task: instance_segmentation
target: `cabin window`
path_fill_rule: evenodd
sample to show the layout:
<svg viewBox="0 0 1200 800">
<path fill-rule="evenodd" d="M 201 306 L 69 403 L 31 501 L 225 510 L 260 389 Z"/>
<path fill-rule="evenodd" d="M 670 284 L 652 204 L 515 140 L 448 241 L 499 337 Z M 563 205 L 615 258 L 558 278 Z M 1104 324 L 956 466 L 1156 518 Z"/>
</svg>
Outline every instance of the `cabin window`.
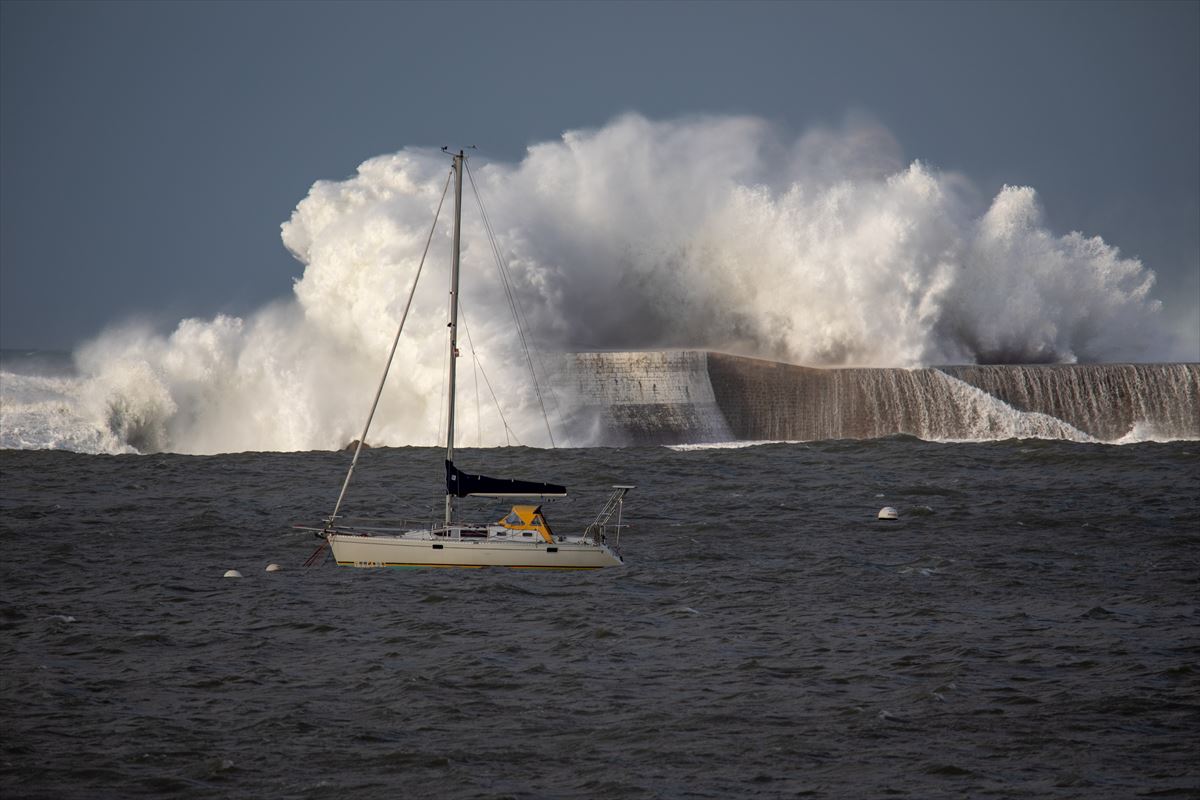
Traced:
<svg viewBox="0 0 1200 800">
<path fill-rule="evenodd" d="M 523 536 L 528 537 L 532 537 L 533 533 L 529 531 L 525 531 L 524 533 L 523 531 Z"/>
</svg>

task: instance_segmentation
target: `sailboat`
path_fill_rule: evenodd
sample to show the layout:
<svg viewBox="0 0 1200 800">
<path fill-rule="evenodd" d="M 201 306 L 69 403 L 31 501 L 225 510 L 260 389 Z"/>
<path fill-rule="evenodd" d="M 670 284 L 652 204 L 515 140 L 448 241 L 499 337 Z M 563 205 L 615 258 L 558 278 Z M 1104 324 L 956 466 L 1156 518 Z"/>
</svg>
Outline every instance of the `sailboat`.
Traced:
<svg viewBox="0 0 1200 800">
<path fill-rule="evenodd" d="M 619 543 L 624 498 L 634 485 L 616 485 L 592 523 L 579 535 L 559 535 L 549 526 L 542 501 L 565 496 L 566 487 L 551 483 L 490 477 L 461 472 L 454 463 L 456 362 L 458 355 L 459 281 L 463 176 L 467 158 L 461 149 L 453 158 L 452 175 L 455 181 L 455 209 L 451 268 L 447 429 L 445 464 L 446 490 L 443 522 L 416 529 L 340 523 L 339 513 L 388 375 L 386 367 L 333 512 L 316 534 L 326 541 L 308 561 L 316 564 L 327 543 L 338 566 L 365 567 L 450 567 L 471 568 L 494 567 L 546 569 L 595 569 L 623 564 Z M 496 521 L 466 522 L 457 518 L 456 500 L 469 497 L 498 498 L 514 503 L 508 513 Z M 389 368 L 412 300 L 411 293 L 387 362 Z"/>
</svg>

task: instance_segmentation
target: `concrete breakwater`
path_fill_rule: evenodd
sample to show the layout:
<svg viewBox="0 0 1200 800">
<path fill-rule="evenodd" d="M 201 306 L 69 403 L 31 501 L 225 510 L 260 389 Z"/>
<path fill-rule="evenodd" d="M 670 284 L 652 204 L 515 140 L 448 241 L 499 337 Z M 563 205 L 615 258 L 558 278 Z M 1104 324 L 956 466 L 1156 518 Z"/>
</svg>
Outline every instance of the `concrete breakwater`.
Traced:
<svg viewBox="0 0 1200 800">
<path fill-rule="evenodd" d="M 1103 442 L 1200 438 L 1200 364 L 950 366 L 915 369 L 881 368 L 819 369 L 707 351 L 654 351 L 644 352 L 566 354 L 554 382 L 562 389 L 574 437 L 599 444 L 663 444 L 722 441 L 856 439 L 905 434 L 931 440 L 988 440 L 1014 438 L 1048 438 Z"/>
</svg>

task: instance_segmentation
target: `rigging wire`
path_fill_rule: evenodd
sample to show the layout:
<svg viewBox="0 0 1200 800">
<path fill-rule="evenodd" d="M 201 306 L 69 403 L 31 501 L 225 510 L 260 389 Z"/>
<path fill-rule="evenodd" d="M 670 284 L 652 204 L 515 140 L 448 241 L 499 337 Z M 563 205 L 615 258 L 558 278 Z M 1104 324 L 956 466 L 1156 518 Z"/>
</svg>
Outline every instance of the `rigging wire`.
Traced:
<svg viewBox="0 0 1200 800">
<path fill-rule="evenodd" d="M 520 440 L 516 433 L 509 425 L 505 417 L 497 396 L 493 388 L 480 359 L 474 348 L 464 310 L 460 302 L 460 315 L 473 359 L 483 377 L 503 426 L 506 439 L 506 446 L 511 446 L 513 438 L 520 447 Z"/>
<path fill-rule="evenodd" d="M 482 448 L 482 432 L 480 400 L 479 385 L 479 365 L 472 346 L 472 362 L 476 404 L 477 430 L 477 447 Z M 468 344 L 471 346 L 470 338 L 468 334 Z"/>
<path fill-rule="evenodd" d="M 450 360 L 453 356 L 448 353 L 443 355 L 443 365 L 439 395 L 439 420 L 435 435 L 434 441 L 431 446 L 438 447 L 440 443 L 445 441 L 444 432 L 448 432 L 448 426 L 446 426 L 446 417 L 447 405 L 446 400 Z"/>
<path fill-rule="evenodd" d="M 460 304 L 460 315 L 463 320 L 464 330 L 466 334 L 472 362 L 476 405 L 477 437 L 477 447 L 482 448 L 482 431 L 479 386 L 479 360 L 476 352 L 473 346 L 467 325 L 464 310 Z"/>
<path fill-rule="evenodd" d="M 542 391 L 534 365 L 525 331 L 529 326 L 518 296 L 513 289 L 511 275 L 498 245 L 494 231 L 480 193 L 474 180 L 472 171 L 466 165 L 466 172 L 479 207 L 481 215 L 497 265 L 503 287 L 517 327 L 519 339 L 532 377 L 534 390 L 541 409 L 551 447 L 556 447 Z M 553 406 L 557 414 L 560 427 L 565 435 L 566 429 L 556 395 L 548 378 L 548 373 L 540 352 L 535 349 Z M 568 446 L 570 442 L 568 434 L 567 440 Z"/>
<path fill-rule="evenodd" d="M 484 224 L 506 294 L 534 385 L 534 389 L 540 406 L 552 447 L 556 446 L 554 440 L 539 381 L 531 356 L 531 349 L 542 369 L 543 380 L 551 396 L 551 402 L 558 416 L 560 428 L 565 432 L 566 428 L 563 422 L 561 411 L 540 351 L 535 347 L 531 348 L 525 333 L 530 328 L 529 323 L 514 287 L 514 281 L 501 251 L 492 225 L 481 195 L 468 167 L 467 172 Z"/>
<path fill-rule="evenodd" d="M 385 366 L 362 433 L 358 440 L 352 460 L 332 514 L 326 522 L 326 533 L 333 527 L 364 444 L 391 366 L 401 333 L 409 313 L 422 270 L 427 256 L 453 173 L 452 169 L 446 180 L 434 217 L 421 259 L 418 266 Z"/>
</svg>

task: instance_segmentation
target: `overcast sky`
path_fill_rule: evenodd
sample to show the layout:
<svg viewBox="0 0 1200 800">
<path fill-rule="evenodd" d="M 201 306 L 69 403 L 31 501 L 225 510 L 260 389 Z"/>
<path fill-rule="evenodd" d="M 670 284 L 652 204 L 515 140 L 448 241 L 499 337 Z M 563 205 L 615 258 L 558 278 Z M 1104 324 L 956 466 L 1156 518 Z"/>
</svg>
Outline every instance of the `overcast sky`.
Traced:
<svg viewBox="0 0 1200 800">
<path fill-rule="evenodd" d="M 30 2 L 0 2 L 0 347 L 69 349 L 111 324 L 136 315 L 169 328 L 183 317 L 247 312 L 287 293 L 302 268 L 280 244 L 279 227 L 315 180 L 348 176 L 364 159 L 412 145 L 478 144 L 487 158 L 517 161 L 529 144 L 559 137 L 567 129 L 601 126 L 625 110 L 664 120 L 695 113 L 746 113 L 764 117 L 791 135 L 865 111 L 894 133 L 908 158 L 965 174 L 989 197 L 1007 182 L 1038 189 L 1051 230 L 1100 236 L 1153 269 L 1170 320 L 1199 337 L 1200 235 L 1200 4 L 1194 2 L 1088 3 L 436 3 Z"/>
</svg>

